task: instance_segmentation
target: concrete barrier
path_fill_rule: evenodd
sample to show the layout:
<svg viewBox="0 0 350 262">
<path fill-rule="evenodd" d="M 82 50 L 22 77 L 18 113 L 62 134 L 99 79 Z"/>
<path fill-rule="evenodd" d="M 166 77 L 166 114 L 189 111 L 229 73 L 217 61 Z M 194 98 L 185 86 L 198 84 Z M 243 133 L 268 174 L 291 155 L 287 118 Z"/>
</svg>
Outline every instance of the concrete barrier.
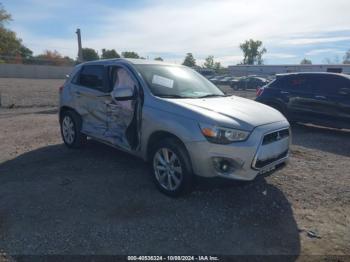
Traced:
<svg viewBox="0 0 350 262">
<path fill-rule="evenodd" d="M 0 78 L 23 78 L 46 79 L 64 79 L 66 75 L 72 71 L 73 67 L 69 66 L 58 66 L 36 65 L 10 64 L 0 64 Z"/>
</svg>

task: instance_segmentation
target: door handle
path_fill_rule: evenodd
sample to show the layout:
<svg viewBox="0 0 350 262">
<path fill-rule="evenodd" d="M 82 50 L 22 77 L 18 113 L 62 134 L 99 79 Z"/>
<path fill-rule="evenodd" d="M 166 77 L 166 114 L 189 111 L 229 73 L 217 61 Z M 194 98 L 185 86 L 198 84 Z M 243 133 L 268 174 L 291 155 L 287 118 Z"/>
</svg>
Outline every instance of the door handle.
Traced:
<svg viewBox="0 0 350 262">
<path fill-rule="evenodd" d="M 79 91 L 75 91 L 75 93 L 77 96 L 81 96 L 81 92 Z"/>
<path fill-rule="evenodd" d="M 324 96 L 316 95 L 315 98 L 320 99 L 326 99 L 326 97 Z"/>
<path fill-rule="evenodd" d="M 288 94 L 290 93 L 286 91 L 282 91 L 279 93 L 284 94 Z"/>
</svg>

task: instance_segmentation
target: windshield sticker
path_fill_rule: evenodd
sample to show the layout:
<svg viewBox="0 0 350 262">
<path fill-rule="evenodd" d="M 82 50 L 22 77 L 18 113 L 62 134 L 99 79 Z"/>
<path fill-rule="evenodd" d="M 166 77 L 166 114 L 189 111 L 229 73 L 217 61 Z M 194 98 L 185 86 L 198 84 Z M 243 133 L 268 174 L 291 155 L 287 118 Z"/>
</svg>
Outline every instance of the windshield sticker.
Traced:
<svg viewBox="0 0 350 262">
<path fill-rule="evenodd" d="M 173 88 L 174 82 L 174 80 L 160 76 L 156 75 L 153 75 L 152 83 L 155 84 L 165 87 L 169 88 Z"/>
</svg>

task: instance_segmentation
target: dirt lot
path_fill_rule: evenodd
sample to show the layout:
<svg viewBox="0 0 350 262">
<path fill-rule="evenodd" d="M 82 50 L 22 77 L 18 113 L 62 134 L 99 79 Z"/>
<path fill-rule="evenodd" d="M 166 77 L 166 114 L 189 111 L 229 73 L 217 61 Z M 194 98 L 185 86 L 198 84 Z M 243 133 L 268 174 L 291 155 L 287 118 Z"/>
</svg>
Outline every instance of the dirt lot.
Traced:
<svg viewBox="0 0 350 262">
<path fill-rule="evenodd" d="M 299 255 L 350 255 L 350 131 L 298 125 L 293 126 L 293 142 L 290 164 L 272 174 L 258 177 L 254 182 L 245 183 L 223 180 L 199 180 L 193 193 L 181 199 L 170 199 L 157 192 L 148 176 L 147 165 L 140 160 L 90 140 L 83 150 L 68 150 L 61 142 L 56 114 L 57 92 L 62 80 L 0 79 L 0 91 L 3 95 L 3 105 L 14 108 L 0 108 L 0 250 L 8 254 L 203 254 L 291 254 L 290 260 L 294 260 Z M 255 92 L 239 92 L 240 96 L 253 97 Z M 306 233 L 311 229 L 320 238 L 312 238 Z"/>
</svg>

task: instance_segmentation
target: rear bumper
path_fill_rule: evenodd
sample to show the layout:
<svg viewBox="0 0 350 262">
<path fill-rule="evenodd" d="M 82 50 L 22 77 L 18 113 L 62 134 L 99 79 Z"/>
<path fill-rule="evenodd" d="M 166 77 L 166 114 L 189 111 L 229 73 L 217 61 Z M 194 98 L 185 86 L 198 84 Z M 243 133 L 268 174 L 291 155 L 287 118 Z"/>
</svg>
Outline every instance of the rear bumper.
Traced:
<svg viewBox="0 0 350 262">
<path fill-rule="evenodd" d="M 216 177 L 218 176 L 232 179 L 243 180 L 252 180 L 259 174 L 270 170 L 277 165 L 287 162 L 289 155 L 289 147 L 291 136 L 268 146 L 262 146 L 262 139 L 267 134 L 282 129 L 289 128 L 289 123 L 286 121 L 283 121 L 260 126 L 254 129 L 246 141 L 233 143 L 229 145 L 220 145 L 207 142 L 209 141 L 191 142 L 186 144 L 189 153 L 191 158 L 194 173 L 200 176 L 207 177 Z M 228 161 L 232 167 L 229 171 L 225 172 L 219 171 L 216 164 L 215 164 L 218 159 L 223 159 Z M 262 166 L 258 166 L 256 165 L 258 157 L 263 159 L 264 154 L 267 155 L 276 156 L 276 160 L 271 157 L 272 161 L 263 162 Z M 286 155 L 280 155 L 279 148 L 282 151 L 286 151 Z"/>
</svg>

